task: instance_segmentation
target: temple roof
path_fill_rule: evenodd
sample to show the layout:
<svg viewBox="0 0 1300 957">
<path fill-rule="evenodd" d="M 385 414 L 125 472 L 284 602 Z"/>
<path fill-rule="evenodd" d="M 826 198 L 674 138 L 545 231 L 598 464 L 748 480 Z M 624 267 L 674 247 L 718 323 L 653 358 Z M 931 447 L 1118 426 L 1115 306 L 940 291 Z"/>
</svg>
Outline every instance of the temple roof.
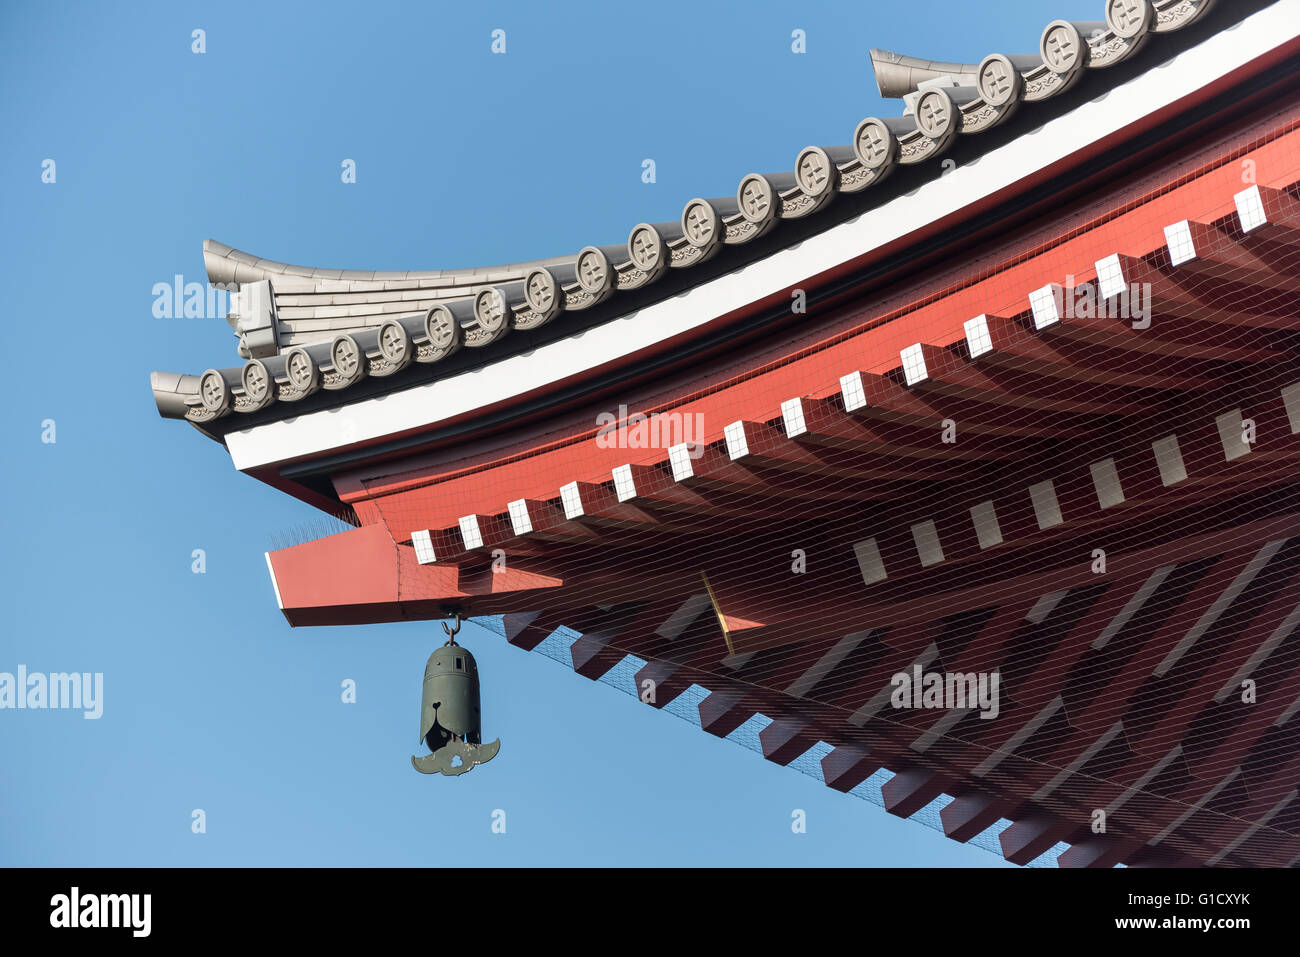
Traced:
<svg viewBox="0 0 1300 957">
<path fill-rule="evenodd" d="M 235 330 L 245 365 L 193 374 L 153 373 L 153 391 L 161 415 L 203 424 L 234 412 L 253 413 L 279 402 L 295 402 L 321 390 L 344 390 L 369 377 L 391 377 L 392 389 L 406 386 L 419 367 L 442 361 L 459 349 L 491 347 L 512 332 L 534 330 L 569 315 L 658 284 L 666 297 L 682 285 L 663 282 L 675 270 L 686 270 L 771 233 L 794 242 L 809 233 L 786 223 L 812 217 L 811 229 L 828 228 L 839 220 L 824 213 L 837 197 L 860 193 L 870 198 L 872 189 L 902 167 L 934 164 L 961 139 L 993 130 L 1022 106 L 1050 113 L 1037 103 L 1058 97 L 1091 72 L 1105 70 L 1136 55 L 1154 35 L 1180 30 L 1201 18 L 1214 0 L 1105 0 L 1104 20 L 1092 22 L 1051 21 L 1041 34 L 1038 53 L 1028 55 L 990 54 L 976 64 L 942 63 L 872 49 L 871 60 L 881 95 L 903 99 L 902 116 L 864 118 L 853 131 L 850 146 L 809 146 L 798 153 L 792 171 L 744 176 L 733 196 L 688 201 L 678 221 L 636 224 L 623 244 L 587 246 L 572 255 L 499 266 L 454 270 L 377 271 L 311 268 L 260 258 L 209 239 L 203 245 L 209 283 L 233 291 L 229 322 Z"/>
</svg>

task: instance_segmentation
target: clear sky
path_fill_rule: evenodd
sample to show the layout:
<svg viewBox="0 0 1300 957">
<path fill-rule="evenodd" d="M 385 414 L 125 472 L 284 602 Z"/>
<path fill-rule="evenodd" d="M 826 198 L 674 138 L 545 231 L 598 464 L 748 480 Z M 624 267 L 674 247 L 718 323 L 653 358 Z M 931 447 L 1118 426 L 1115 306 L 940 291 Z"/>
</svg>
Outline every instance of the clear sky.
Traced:
<svg viewBox="0 0 1300 957">
<path fill-rule="evenodd" d="M 990 52 L 1031 52 L 1049 19 L 1099 19 L 1102 0 L 694 3 L 321 3 L 299 12 L 279 3 L 3 4 L 0 9 L 0 290 L 10 351 L 0 382 L 3 434 L 0 671 L 103 673 L 103 717 L 87 721 L 79 711 L 0 710 L 0 865 L 999 865 L 999 858 L 782 767 L 470 625 L 461 636 L 481 663 L 485 738 L 502 737 L 500 757 L 460 778 L 425 777 L 412 771 L 423 661 L 444 636 L 436 623 L 292 630 L 277 611 L 263 556 L 273 537 L 319 513 L 233 469 L 225 450 L 182 423 L 159 419 L 150 393 L 150 370 L 195 372 L 240 362 L 224 318 L 155 319 L 154 284 L 205 280 L 200 245 L 207 236 L 267 258 L 318 266 L 389 269 L 466 267 L 571 253 L 588 244 L 621 243 L 636 222 L 676 219 L 687 199 L 732 194 L 745 173 L 788 170 L 802 146 L 846 144 L 861 117 L 902 112 L 877 96 L 866 53 L 872 47 L 970 63 Z M 506 54 L 492 54 L 492 30 L 505 30 Z M 806 31 L 806 54 L 791 52 L 793 30 Z M 345 159 L 356 161 L 356 183 L 340 182 Z M 344 679 L 356 681 L 356 703 L 340 700 Z M 656 161 L 657 182 L 641 181 L 645 158 Z M 792 833 L 794 810 L 806 812 L 807 833 Z M 194 810 L 204 811 L 207 833 L 192 833 Z M 206 572 L 193 572 L 194 549 L 205 550 Z M 491 830 L 495 810 L 505 811 L 505 834 Z M 207 52 L 192 52 L 200 28 Z"/>
</svg>

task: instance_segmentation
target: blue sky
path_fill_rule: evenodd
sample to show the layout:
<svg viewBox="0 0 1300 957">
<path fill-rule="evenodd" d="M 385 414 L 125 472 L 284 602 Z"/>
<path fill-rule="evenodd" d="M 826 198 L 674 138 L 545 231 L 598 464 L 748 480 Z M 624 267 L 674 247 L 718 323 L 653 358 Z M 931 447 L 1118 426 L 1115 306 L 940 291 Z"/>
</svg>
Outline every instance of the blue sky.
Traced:
<svg viewBox="0 0 1300 957">
<path fill-rule="evenodd" d="M 0 12 L 0 275 L 11 353 L 0 382 L 4 444 L 0 672 L 103 672 L 104 716 L 88 721 L 77 711 L 0 711 L 0 865 L 998 865 L 1000 859 L 782 768 L 478 628 L 462 633 L 484 673 L 484 733 L 504 743 L 496 761 L 453 780 L 412 771 L 423 660 L 443 636 L 436 623 L 291 630 L 276 608 L 263 557 L 272 537 L 318 513 L 234 470 L 223 448 L 154 411 L 148 373 L 236 365 L 235 341 L 222 318 L 154 319 L 154 283 L 204 280 L 200 243 L 207 236 L 265 257 L 312 265 L 357 268 L 454 268 L 571 253 L 588 244 L 621 243 L 636 222 L 675 219 L 692 196 L 730 195 L 745 173 L 788 170 L 802 146 L 846 144 L 861 117 L 901 112 L 877 97 L 866 54 L 873 45 L 936 59 L 976 61 L 989 52 L 1032 52 L 1048 19 L 1098 17 L 1102 1 L 782 3 L 317 4 L 306 14 L 278 4 L 6 4 Z M 491 32 L 506 30 L 506 55 L 491 54 Z M 807 53 L 791 53 L 792 30 L 806 31 Z M 357 703 L 341 703 L 340 683 L 355 680 Z M 807 813 L 807 833 L 791 833 L 793 809 Z M 356 184 L 340 182 L 343 160 L 356 161 Z M 207 833 L 191 833 L 192 810 L 205 811 Z M 644 158 L 656 160 L 657 182 L 641 182 Z M 193 549 L 206 551 L 206 573 L 191 572 Z M 205 30 L 206 53 L 192 53 L 192 30 Z M 506 811 L 506 834 L 491 832 L 494 810 Z M 55 160 L 55 182 L 41 182 L 44 160 Z M 44 421 L 55 421 L 55 443 L 41 442 Z"/>
</svg>

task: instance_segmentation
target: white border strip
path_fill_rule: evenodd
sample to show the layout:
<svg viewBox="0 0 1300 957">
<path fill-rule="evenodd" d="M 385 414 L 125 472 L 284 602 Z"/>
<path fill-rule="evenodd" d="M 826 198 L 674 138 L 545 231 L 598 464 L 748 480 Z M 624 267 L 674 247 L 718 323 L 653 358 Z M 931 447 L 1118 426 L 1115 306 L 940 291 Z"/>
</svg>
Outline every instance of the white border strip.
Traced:
<svg viewBox="0 0 1300 957">
<path fill-rule="evenodd" d="M 800 243 L 643 309 L 489 366 L 383 396 L 229 433 L 225 439 L 236 469 L 246 470 L 345 447 L 398 432 L 427 427 L 577 375 L 697 327 L 856 258 L 975 203 L 1189 95 L 1300 35 L 1300 0 L 1283 0 L 1110 91 L 921 187 Z"/>
<path fill-rule="evenodd" d="M 265 552 L 265 557 L 271 581 L 279 609 L 283 610 L 284 607 L 269 552 Z"/>
</svg>

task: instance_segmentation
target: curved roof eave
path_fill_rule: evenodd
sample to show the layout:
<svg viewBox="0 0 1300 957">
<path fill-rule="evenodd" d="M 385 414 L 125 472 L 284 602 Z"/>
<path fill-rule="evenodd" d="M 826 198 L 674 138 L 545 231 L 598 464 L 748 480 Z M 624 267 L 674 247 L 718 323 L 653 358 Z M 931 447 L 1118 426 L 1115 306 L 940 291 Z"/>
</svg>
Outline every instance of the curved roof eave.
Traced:
<svg viewBox="0 0 1300 957">
<path fill-rule="evenodd" d="M 367 377 L 393 376 L 393 388 L 410 377 L 396 374 L 411 365 L 439 362 L 458 349 L 487 347 L 512 331 L 529 331 L 550 322 L 561 313 L 587 310 L 617 295 L 654 285 L 672 272 L 705 262 L 725 247 L 746 244 L 790 220 L 805 219 L 830 205 L 836 196 L 867 191 L 897 169 L 934 161 L 960 138 L 992 130 L 1024 104 L 1055 98 L 1085 76 L 1129 59 L 1158 34 L 1177 31 L 1201 19 L 1215 0 L 1112 0 L 1105 4 L 1105 21 L 1077 23 L 1056 19 L 1043 30 L 1037 55 L 990 54 L 977 65 L 935 63 L 873 49 L 872 61 L 881 93 L 905 99 L 903 117 L 869 117 L 857 125 L 851 146 L 807 147 L 798 154 L 793 172 L 746 175 L 732 198 L 690 200 L 677 223 L 637 224 L 623 246 L 588 246 L 572 256 L 475 269 L 395 271 L 320 269 L 263 259 L 209 239 L 203 245 L 209 282 L 223 288 L 239 287 L 229 317 L 248 361 L 242 368 L 210 369 L 200 375 L 154 373 L 154 399 L 161 415 L 202 424 L 235 412 L 257 412 L 277 402 L 292 403 L 322 389 L 345 389 Z"/>
</svg>

